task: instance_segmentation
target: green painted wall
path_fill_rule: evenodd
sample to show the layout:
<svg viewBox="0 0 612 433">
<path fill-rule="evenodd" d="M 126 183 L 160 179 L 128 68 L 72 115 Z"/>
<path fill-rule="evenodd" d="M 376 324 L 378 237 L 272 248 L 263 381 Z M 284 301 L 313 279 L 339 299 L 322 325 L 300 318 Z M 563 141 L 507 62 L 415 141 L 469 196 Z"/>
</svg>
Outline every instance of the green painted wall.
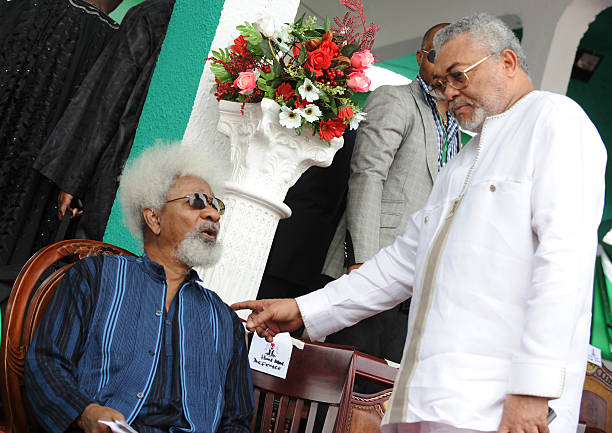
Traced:
<svg viewBox="0 0 612 433">
<path fill-rule="evenodd" d="M 131 7 L 143 2 L 145 0 L 124 0 L 113 12 L 108 15 L 118 23 L 121 23 L 125 15 Z"/>
<path fill-rule="evenodd" d="M 597 128 L 608 151 L 608 158 L 606 174 L 606 194 L 603 221 L 612 219 L 612 170 L 610 170 L 610 150 L 612 146 L 612 111 L 609 104 L 612 99 L 612 37 L 610 31 L 612 27 L 612 7 L 600 12 L 580 41 L 579 48 L 593 51 L 603 56 L 601 62 L 588 83 L 571 79 L 566 94 L 580 104 Z"/>
<path fill-rule="evenodd" d="M 219 21 L 224 0 L 177 0 L 172 15 L 165 40 L 154 72 L 133 145 L 128 161 L 136 157 L 145 149 L 154 144 L 156 140 L 178 140 L 182 138 L 189 119 L 205 63 L 202 59 L 207 56 Z M 113 206 L 103 241 L 111 243 L 137 253 L 142 251 L 140 245 L 131 235 L 123 223 L 123 216 L 117 199 Z"/>
</svg>

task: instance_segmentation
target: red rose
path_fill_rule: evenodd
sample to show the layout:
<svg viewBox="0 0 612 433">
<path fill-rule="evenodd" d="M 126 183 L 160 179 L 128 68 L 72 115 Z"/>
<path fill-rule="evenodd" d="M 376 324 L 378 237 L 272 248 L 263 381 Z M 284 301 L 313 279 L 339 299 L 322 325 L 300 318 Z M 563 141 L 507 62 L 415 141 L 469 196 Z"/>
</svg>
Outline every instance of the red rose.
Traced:
<svg viewBox="0 0 612 433">
<path fill-rule="evenodd" d="M 279 86 L 276 91 L 276 97 L 278 100 L 281 96 L 285 102 L 286 102 L 291 99 L 295 99 L 295 92 L 293 88 L 290 84 L 284 82 L 279 85 Z"/>
<path fill-rule="evenodd" d="M 319 135 L 321 139 L 329 142 L 331 139 L 341 137 L 343 134 L 347 126 L 342 119 L 332 119 L 334 120 L 321 121 L 319 129 Z"/>
<path fill-rule="evenodd" d="M 318 77 L 322 75 L 321 70 L 329 68 L 331 64 L 331 56 L 327 52 L 320 49 L 317 49 L 309 53 L 307 60 L 307 64 L 311 71 L 315 72 L 315 75 Z"/>
<path fill-rule="evenodd" d="M 234 45 L 229 46 L 235 53 L 239 54 L 246 55 L 247 51 L 246 52 L 247 43 L 246 39 L 241 34 L 239 37 L 234 40 Z"/>
<path fill-rule="evenodd" d="M 338 47 L 335 43 L 330 40 L 322 40 L 324 41 L 320 44 L 319 49 L 326 52 L 331 58 L 334 58 L 338 56 L 340 52 Z"/>
</svg>

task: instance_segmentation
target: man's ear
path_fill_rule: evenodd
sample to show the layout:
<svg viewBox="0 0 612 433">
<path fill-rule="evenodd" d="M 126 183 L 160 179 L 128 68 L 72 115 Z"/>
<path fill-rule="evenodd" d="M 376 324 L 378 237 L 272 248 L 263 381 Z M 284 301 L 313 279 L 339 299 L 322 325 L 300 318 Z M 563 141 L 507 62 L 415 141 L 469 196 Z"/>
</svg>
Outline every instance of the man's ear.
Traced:
<svg viewBox="0 0 612 433">
<path fill-rule="evenodd" d="M 158 235 L 161 231 L 159 215 L 159 211 L 151 208 L 145 208 L 143 211 L 143 217 L 146 224 L 153 234 Z"/>
<path fill-rule="evenodd" d="M 416 55 L 416 60 L 419 67 L 421 66 L 421 63 L 423 58 L 423 54 L 422 50 L 417 50 Z"/>
<path fill-rule="evenodd" d="M 511 77 L 515 76 L 520 68 L 518 61 L 518 58 L 515 52 L 509 49 L 505 49 L 501 51 L 500 56 L 500 61 L 506 75 L 506 76 Z"/>
</svg>

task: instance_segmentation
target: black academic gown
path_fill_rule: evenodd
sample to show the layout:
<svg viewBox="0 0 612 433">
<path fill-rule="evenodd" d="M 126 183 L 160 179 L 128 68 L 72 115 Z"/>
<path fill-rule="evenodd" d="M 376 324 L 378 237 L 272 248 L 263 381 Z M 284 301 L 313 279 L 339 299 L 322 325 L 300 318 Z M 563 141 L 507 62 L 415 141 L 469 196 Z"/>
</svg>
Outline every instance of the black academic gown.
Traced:
<svg viewBox="0 0 612 433">
<path fill-rule="evenodd" d="M 128 10 L 119 30 L 102 53 L 48 139 L 41 155 L 36 161 L 35 168 L 65 191 L 82 200 L 84 212 L 78 223 L 77 236 L 93 239 L 102 239 L 118 185 L 118 178 L 130 152 L 150 82 L 172 12 L 174 0 L 148 0 Z"/>
<path fill-rule="evenodd" d="M 115 22 L 94 6 L 82 0 L 19 0 L 0 2 L 0 195 L 2 202 L 0 210 L 0 287 L 9 286 L 20 267 L 35 251 L 53 241 L 58 226 L 57 211 L 57 188 L 32 168 L 33 162 L 40 154 L 45 141 L 63 112 L 73 94 L 118 26 Z M 1 289 L 0 299 L 6 294 Z"/>
</svg>

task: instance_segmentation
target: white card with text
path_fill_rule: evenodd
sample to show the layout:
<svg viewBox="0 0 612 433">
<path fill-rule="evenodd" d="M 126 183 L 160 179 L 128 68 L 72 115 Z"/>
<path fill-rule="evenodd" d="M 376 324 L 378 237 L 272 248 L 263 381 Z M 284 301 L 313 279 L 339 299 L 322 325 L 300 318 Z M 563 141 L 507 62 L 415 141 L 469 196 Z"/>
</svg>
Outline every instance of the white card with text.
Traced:
<svg viewBox="0 0 612 433">
<path fill-rule="evenodd" d="M 249 352 L 249 359 L 250 367 L 255 370 L 285 379 L 290 361 L 293 345 L 291 337 L 289 333 L 280 333 L 275 336 L 273 342 L 268 342 L 263 338 L 259 337 L 256 333 L 253 336 Z"/>
<path fill-rule="evenodd" d="M 589 345 L 588 358 L 588 362 L 600 367 L 602 366 L 601 350 L 595 346 Z"/>
</svg>

